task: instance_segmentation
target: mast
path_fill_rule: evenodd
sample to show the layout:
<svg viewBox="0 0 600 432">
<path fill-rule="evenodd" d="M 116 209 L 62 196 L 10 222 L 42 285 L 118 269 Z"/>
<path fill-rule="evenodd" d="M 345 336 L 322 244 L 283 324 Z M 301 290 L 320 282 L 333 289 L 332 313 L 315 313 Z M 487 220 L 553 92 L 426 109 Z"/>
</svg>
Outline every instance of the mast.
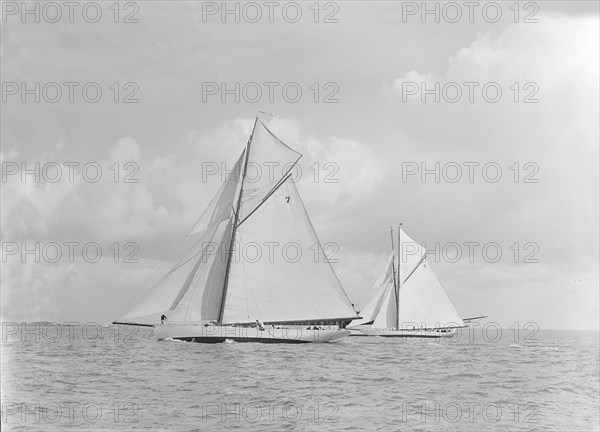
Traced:
<svg viewBox="0 0 600 432">
<path fill-rule="evenodd" d="M 398 280 L 396 298 L 396 326 L 399 331 L 400 327 L 400 321 L 399 310 L 400 306 L 399 301 L 399 294 L 401 287 L 402 281 L 401 283 L 400 266 L 400 261 L 402 257 L 401 238 L 401 229 L 402 223 L 400 223 L 398 230 L 398 247 L 399 253 L 398 264 Z"/>
<path fill-rule="evenodd" d="M 399 311 L 398 309 L 399 305 L 398 292 L 397 285 L 396 270 L 394 262 L 395 252 L 394 246 L 393 227 L 391 227 L 390 232 L 391 236 L 392 248 L 393 255 L 392 253 L 392 268 L 393 272 L 394 292 L 395 296 L 396 312 L 396 321 L 398 322 Z"/>
<path fill-rule="evenodd" d="M 234 212 L 234 219 L 232 227 L 232 232 L 227 261 L 223 290 L 219 315 L 217 322 L 218 324 L 222 324 L 223 317 L 230 270 L 231 265 L 231 261 L 237 228 L 244 182 L 246 175 L 250 149 L 252 140 L 258 119 L 258 117 L 256 117 L 252 132 L 248 140 L 245 152 L 244 165 L 240 184 L 240 188 L 236 208 Z"/>
</svg>

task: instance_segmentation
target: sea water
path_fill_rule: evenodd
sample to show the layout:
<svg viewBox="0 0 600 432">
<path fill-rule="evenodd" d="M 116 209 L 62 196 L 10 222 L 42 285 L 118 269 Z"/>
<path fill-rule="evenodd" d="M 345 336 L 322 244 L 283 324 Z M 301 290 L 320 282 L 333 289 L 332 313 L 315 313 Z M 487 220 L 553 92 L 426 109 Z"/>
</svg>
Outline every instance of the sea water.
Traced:
<svg viewBox="0 0 600 432">
<path fill-rule="evenodd" d="M 3 323 L 2 348 L 2 430 L 146 430 L 233 430 L 334 431 L 357 430 L 408 431 L 416 430 L 489 431 L 597 431 L 599 427 L 599 332 L 537 330 L 523 326 L 499 330 L 498 326 L 466 329 L 453 338 L 439 340 L 368 337 L 349 337 L 333 344 L 275 344 L 239 343 L 205 344 L 154 340 L 150 329 L 118 326 L 35 323 Z"/>
</svg>

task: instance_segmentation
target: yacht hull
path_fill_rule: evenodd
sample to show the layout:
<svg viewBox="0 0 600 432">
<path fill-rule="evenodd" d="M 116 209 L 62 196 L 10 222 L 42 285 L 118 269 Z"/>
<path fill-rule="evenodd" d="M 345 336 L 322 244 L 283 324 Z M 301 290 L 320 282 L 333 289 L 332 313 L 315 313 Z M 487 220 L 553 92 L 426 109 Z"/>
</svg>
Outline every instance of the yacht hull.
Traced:
<svg viewBox="0 0 600 432">
<path fill-rule="evenodd" d="M 379 328 L 353 328 L 351 332 L 350 336 L 368 336 L 391 337 L 414 338 L 444 338 L 451 337 L 457 334 L 457 329 L 435 330 L 413 329 L 401 329 Z"/>
<path fill-rule="evenodd" d="M 336 341 L 349 335 L 350 331 L 331 326 L 322 326 L 318 329 L 309 328 L 302 326 L 265 326 L 263 330 L 256 327 L 227 325 L 223 326 L 211 324 L 163 324 L 154 327 L 153 333 L 159 340 L 170 339 L 204 343 L 220 343 L 229 340 L 239 342 L 282 343 L 320 343 Z"/>
</svg>

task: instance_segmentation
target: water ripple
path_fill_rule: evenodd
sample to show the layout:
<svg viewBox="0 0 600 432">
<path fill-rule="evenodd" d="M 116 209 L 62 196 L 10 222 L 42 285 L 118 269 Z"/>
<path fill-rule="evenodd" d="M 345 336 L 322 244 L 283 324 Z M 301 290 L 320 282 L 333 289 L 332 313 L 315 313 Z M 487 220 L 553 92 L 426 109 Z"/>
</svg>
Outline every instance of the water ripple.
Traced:
<svg viewBox="0 0 600 432">
<path fill-rule="evenodd" d="M 600 358 L 597 333 L 541 331 L 537 334 L 538 344 L 515 342 L 511 334 L 494 344 L 482 340 L 450 342 L 403 340 L 384 338 L 348 338 L 335 344 L 273 345 L 230 343 L 212 345 L 154 340 L 143 329 L 127 342 L 105 337 L 90 342 L 79 339 L 45 343 L 9 341 L 2 346 L 2 385 L 3 413 L 7 418 L 1 430 L 132 430 L 276 430 L 280 431 L 419 430 L 503 431 L 524 430 L 599 430 L 598 418 Z M 60 412 L 63 416 L 52 422 Z"/>
</svg>

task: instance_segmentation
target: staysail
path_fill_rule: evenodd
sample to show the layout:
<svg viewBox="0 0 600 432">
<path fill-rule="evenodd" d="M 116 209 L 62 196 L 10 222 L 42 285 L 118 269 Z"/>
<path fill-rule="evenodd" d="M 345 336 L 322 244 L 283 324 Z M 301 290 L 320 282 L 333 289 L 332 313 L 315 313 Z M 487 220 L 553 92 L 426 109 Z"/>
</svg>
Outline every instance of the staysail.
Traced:
<svg viewBox="0 0 600 432">
<path fill-rule="evenodd" d="M 352 321 L 351 326 L 354 326 L 371 323 L 376 319 L 379 314 L 382 305 L 387 297 L 387 293 L 392 291 L 394 287 L 393 273 L 394 267 L 394 253 L 392 252 L 389 257 L 383 270 L 372 288 L 374 293 L 360 311 L 360 315 L 362 318 Z"/>
<path fill-rule="evenodd" d="M 182 258 L 139 300 L 116 322 L 139 323 L 150 322 L 157 323 L 157 314 L 167 313 L 170 322 L 218 321 L 225 324 L 255 322 L 258 318 L 264 322 L 293 322 L 355 319 L 357 315 L 325 256 L 296 187 L 288 175 L 302 155 L 279 141 L 258 118 L 250 140 L 233 171 L 186 238 L 187 249 Z"/>
</svg>

